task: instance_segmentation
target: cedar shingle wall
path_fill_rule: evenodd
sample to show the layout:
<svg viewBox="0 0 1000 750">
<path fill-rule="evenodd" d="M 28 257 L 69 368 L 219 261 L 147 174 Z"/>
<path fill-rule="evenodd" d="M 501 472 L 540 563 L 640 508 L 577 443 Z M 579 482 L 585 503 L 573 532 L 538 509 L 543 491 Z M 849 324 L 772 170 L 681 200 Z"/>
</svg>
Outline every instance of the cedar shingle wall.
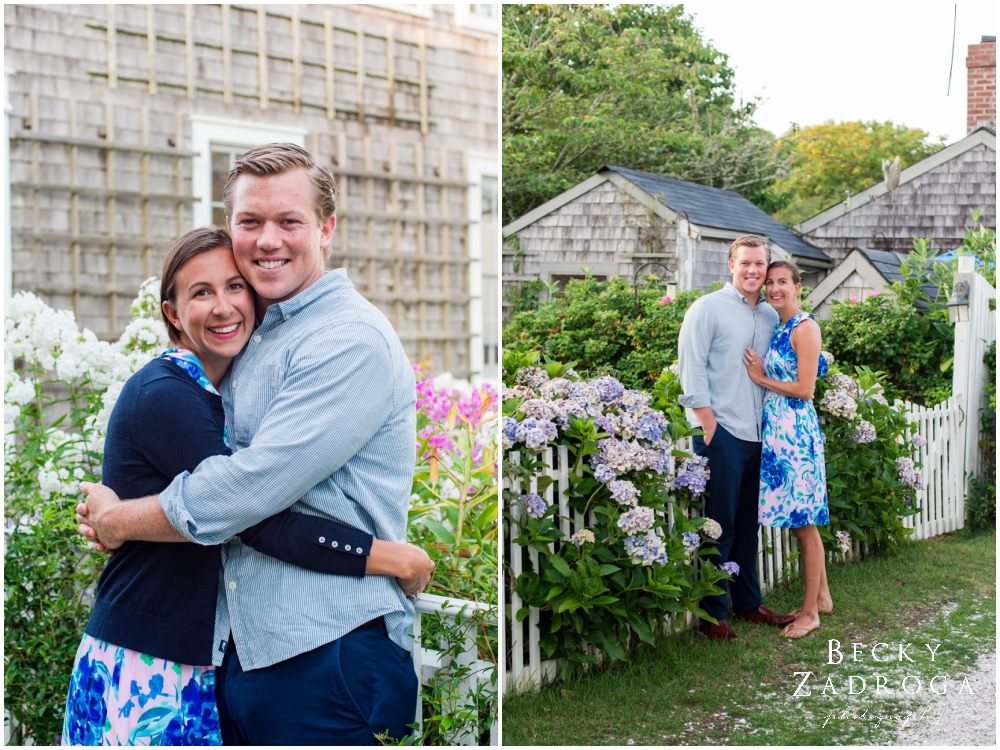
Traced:
<svg viewBox="0 0 1000 750">
<path fill-rule="evenodd" d="M 892 208 L 887 194 L 820 227 L 806 235 L 806 239 L 839 262 L 855 247 L 906 252 L 912 249 L 912 237 L 929 238 L 933 247 L 947 250 L 961 245 L 967 226 L 971 226 L 971 209 L 983 208 L 982 225 L 996 229 L 996 152 L 984 146 L 978 146 L 901 186 L 896 192 L 896 212 L 895 249 L 892 245 L 893 231 Z"/>
<path fill-rule="evenodd" d="M 615 275 L 631 277 L 642 264 L 654 260 L 666 263 L 670 268 L 674 268 L 675 229 L 622 192 L 612 182 L 607 181 L 521 230 L 515 243 L 509 238 L 504 242 L 502 272 L 504 292 L 512 284 L 539 277 L 542 263 L 562 263 L 573 264 L 564 273 L 581 273 L 580 269 L 598 264 L 613 264 L 617 270 Z M 663 268 L 650 267 L 642 271 L 665 276 Z M 664 254 L 670 256 L 661 258 L 633 257 L 637 254 Z"/>
<path fill-rule="evenodd" d="M 146 5 L 114 5 L 118 87 L 109 87 L 108 5 L 4 6 L 12 132 L 97 139 L 184 151 L 192 149 L 190 115 L 207 115 L 254 124 L 306 129 L 306 144 L 325 166 L 463 182 L 466 151 L 497 153 L 498 37 L 455 26 L 453 5 L 434 5 L 432 20 L 367 6 L 298 5 L 300 61 L 298 77 L 293 66 L 292 6 L 266 6 L 268 108 L 261 110 L 257 6 L 229 6 L 230 67 L 227 104 L 224 94 L 222 12 L 219 5 L 192 5 L 194 98 L 187 98 L 185 6 L 156 4 L 154 11 L 156 93 L 150 92 Z M 104 337 L 115 337 L 128 321 L 128 304 L 143 279 L 157 272 L 171 240 L 194 224 L 191 201 L 153 200 L 119 196 L 109 210 L 107 196 L 78 193 L 74 204 L 69 192 L 15 188 L 12 195 L 13 288 L 36 291 L 55 307 L 77 310 L 79 322 Z M 437 371 L 468 372 L 468 278 L 466 226 L 343 215 L 334 233 L 332 267 L 345 267 L 356 286 L 388 315 L 413 360 L 429 358 Z M 191 196 L 191 158 L 141 154 L 115 153 L 109 165 L 106 149 L 78 147 L 72 170 L 70 146 L 12 139 L 11 182 L 71 185 L 107 190 L 111 173 L 114 189 L 152 193 Z M 378 212 L 466 219 L 468 191 L 464 187 L 354 176 L 340 176 L 340 212 Z M 324 18 L 331 14 L 334 74 L 333 118 L 327 118 Z M 421 132 L 418 37 L 425 36 L 426 133 Z M 357 28 L 363 30 L 362 101 L 358 102 Z M 392 24 L 394 81 L 390 111 L 388 24 Z M 79 236 L 75 249 L 67 239 L 38 239 L 47 233 Z M 113 249 L 101 238 L 112 231 L 122 241 Z M 423 262 L 414 257 L 419 253 L 455 262 Z"/>
</svg>

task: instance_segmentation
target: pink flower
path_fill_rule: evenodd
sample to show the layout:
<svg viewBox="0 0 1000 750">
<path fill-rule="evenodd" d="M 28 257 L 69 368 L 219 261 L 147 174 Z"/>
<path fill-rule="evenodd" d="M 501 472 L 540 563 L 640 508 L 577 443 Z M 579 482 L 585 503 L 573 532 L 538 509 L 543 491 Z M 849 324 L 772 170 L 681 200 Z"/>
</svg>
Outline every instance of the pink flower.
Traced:
<svg viewBox="0 0 1000 750">
<path fill-rule="evenodd" d="M 858 302 L 858 298 L 856 297 L 851 297 L 850 299 L 850 303 L 855 304 Z"/>
<path fill-rule="evenodd" d="M 668 295 L 664 295 L 659 301 L 659 306 L 664 306 L 669 303 L 672 302 L 672 298 Z"/>
<path fill-rule="evenodd" d="M 875 290 L 870 292 L 870 296 L 872 297 L 876 297 L 880 295 L 880 291 L 879 290 Z"/>
</svg>

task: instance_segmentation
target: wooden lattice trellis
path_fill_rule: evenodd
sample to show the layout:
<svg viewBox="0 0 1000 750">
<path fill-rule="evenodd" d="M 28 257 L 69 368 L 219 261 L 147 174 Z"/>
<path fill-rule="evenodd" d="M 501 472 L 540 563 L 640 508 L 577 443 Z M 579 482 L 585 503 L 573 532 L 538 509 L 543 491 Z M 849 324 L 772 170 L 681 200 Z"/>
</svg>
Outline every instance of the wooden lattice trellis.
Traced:
<svg viewBox="0 0 1000 750">
<path fill-rule="evenodd" d="M 222 4 L 213 6 L 108 6 L 99 13 L 77 13 L 83 27 L 104 35 L 107 63 L 102 68 L 92 55 L 79 61 L 89 81 L 67 102 L 22 84 L 27 106 L 15 106 L 11 156 L 14 195 L 15 287 L 39 292 L 59 307 L 72 307 L 80 321 L 104 338 L 114 338 L 123 330 L 138 281 L 157 273 L 164 253 L 176 236 L 192 226 L 199 197 L 191 193 L 196 158 L 188 116 L 207 112 L 266 126 L 295 126 L 307 132 L 305 144 L 337 177 L 340 195 L 331 267 L 344 266 L 361 292 L 388 315 L 414 361 L 431 359 L 436 368 L 467 376 L 472 359 L 469 311 L 469 183 L 462 140 L 436 134 L 429 67 L 454 86 L 461 84 L 463 72 L 444 68 L 441 48 L 427 40 L 436 32 L 418 22 L 385 22 L 386 13 L 337 7 L 295 6 L 276 9 Z M 103 107 L 103 125 L 95 124 L 94 107 Z M 392 134 L 407 131 L 419 135 L 399 138 Z"/>
</svg>

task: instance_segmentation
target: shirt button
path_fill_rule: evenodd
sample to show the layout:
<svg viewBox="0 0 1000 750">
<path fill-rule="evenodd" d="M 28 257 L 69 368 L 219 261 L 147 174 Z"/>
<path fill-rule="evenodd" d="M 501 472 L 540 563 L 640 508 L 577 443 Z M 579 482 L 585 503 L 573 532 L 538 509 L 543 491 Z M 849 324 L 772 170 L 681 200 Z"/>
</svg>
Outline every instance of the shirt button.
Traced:
<svg viewBox="0 0 1000 750">
<path fill-rule="evenodd" d="M 338 546 L 338 542 L 333 540 L 332 545 L 333 548 L 337 548 Z"/>
<path fill-rule="evenodd" d="M 254 340 L 255 343 L 261 343 L 262 339 L 263 338 L 259 335 L 255 335 L 253 340 Z"/>
<path fill-rule="evenodd" d="M 286 314 L 284 318 L 286 321 L 291 319 L 291 314 Z"/>
<path fill-rule="evenodd" d="M 231 590 L 235 590 L 236 588 L 236 583 L 235 581 L 231 581 L 229 584 L 229 589 Z"/>
<path fill-rule="evenodd" d="M 358 554 L 360 554 L 364 551 L 359 547 L 355 549 Z"/>
<path fill-rule="evenodd" d="M 345 549 L 348 551 L 351 551 L 351 545 L 347 544 L 349 545 L 345 545 Z"/>
<path fill-rule="evenodd" d="M 321 537 L 323 536 L 319 537 L 319 543 L 325 543 L 325 537 Z"/>
</svg>

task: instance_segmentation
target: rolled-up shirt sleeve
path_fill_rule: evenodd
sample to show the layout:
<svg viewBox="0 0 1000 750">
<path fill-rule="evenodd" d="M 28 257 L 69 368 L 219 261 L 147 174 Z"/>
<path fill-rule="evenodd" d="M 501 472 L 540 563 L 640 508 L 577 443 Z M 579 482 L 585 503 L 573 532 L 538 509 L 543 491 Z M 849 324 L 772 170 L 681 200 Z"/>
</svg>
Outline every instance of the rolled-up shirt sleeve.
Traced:
<svg viewBox="0 0 1000 750">
<path fill-rule="evenodd" d="M 683 393 L 678 400 L 681 405 L 692 409 L 711 406 L 711 397 L 707 370 L 709 353 L 714 335 L 714 316 L 710 315 L 704 304 L 696 302 L 688 309 L 680 330 L 678 346 L 679 372 Z"/>
<path fill-rule="evenodd" d="M 181 473 L 160 495 L 159 502 L 171 524 L 190 541 L 204 545 L 217 544 L 288 507 L 318 483 L 336 472 L 374 436 L 393 408 L 392 360 L 389 345 L 380 331 L 364 323 L 348 323 L 316 332 L 294 355 L 282 385 L 271 402 L 249 446 L 230 456 L 214 456 L 203 461 L 193 473 Z"/>
</svg>

